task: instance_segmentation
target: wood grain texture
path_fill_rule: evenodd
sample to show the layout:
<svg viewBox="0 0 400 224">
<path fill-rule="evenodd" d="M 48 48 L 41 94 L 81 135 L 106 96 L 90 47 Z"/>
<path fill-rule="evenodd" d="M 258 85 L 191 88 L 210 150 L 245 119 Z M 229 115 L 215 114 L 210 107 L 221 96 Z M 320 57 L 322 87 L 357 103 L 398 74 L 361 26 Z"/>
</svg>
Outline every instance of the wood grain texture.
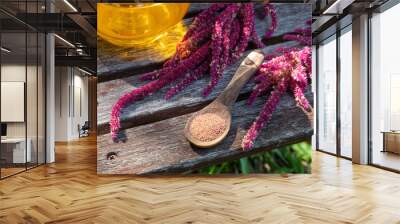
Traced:
<svg viewBox="0 0 400 224">
<path fill-rule="evenodd" d="M 158 173 L 178 173 L 205 166 L 222 161 L 243 156 L 303 140 L 310 138 L 313 132 L 313 114 L 302 111 L 295 103 L 291 96 L 286 94 L 281 100 L 269 123 L 263 130 L 255 142 L 254 149 L 250 151 L 243 151 L 241 148 L 241 140 L 251 124 L 259 114 L 260 110 L 266 99 L 259 98 L 251 107 L 245 106 L 245 101 L 241 101 L 235 104 L 232 109 L 232 120 L 231 129 L 226 139 L 218 145 L 210 149 L 201 149 L 194 146 L 189 143 L 184 136 L 184 128 L 187 121 L 191 114 L 181 116 L 124 130 L 128 137 L 125 143 L 114 143 L 111 139 L 110 134 L 102 135 L 98 137 L 98 174 L 135 174 Z M 312 104 L 312 93 L 309 91 L 305 94 Z M 110 153 L 117 155 L 112 159 L 108 159 Z"/>
<path fill-rule="evenodd" d="M 96 140 L 95 136 L 78 141 L 56 145 L 56 163 L 42 166 L 10 178 L 0 181 L 0 224 L 23 223 L 105 223 L 139 223 L 143 224 L 172 223 L 176 224 L 201 223 L 228 223 L 232 224 L 251 223 L 287 224 L 298 223 L 310 224 L 317 223 L 335 224 L 340 223 L 371 223 L 400 224 L 400 218 L 400 191 L 400 175 L 368 166 L 353 164 L 349 161 L 318 152 L 313 152 L 312 174 L 283 176 L 277 175 L 226 175 L 214 176 L 164 177 L 100 176 L 96 174 Z"/>
<path fill-rule="evenodd" d="M 128 66 L 118 70 L 118 75 L 107 76 L 111 80 L 100 82 L 98 86 L 98 147 L 99 152 L 98 159 L 99 173 L 105 174 L 113 173 L 138 174 L 174 172 L 182 172 L 219 162 L 225 160 L 235 158 L 290 143 L 310 138 L 312 134 L 311 113 L 306 114 L 297 107 L 293 98 L 285 95 L 270 124 L 259 137 L 255 145 L 255 150 L 248 152 L 240 151 L 240 144 L 245 132 L 258 115 L 266 98 L 260 98 L 251 108 L 247 108 L 244 101 L 248 96 L 254 85 L 251 81 L 241 90 L 238 100 L 233 107 L 233 127 L 224 143 L 211 150 L 199 150 L 192 147 L 184 137 L 183 132 L 187 118 L 191 113 L 200 109 L 216 98 L 229 82 L 241 61 L 251 50 L 247 51 L 237 63 L 226 69 L 223 78 L 208 97 L 203 98 L 201 93 L 209 81 L 208 78 L 198 80 L 168 102 L 162 98 L 169 87 L 164 88 L 141 101 L 132 104 L 123 109 L 121 119 L 122 130 L 127 138 L 126 143 L 117 144 L 113 143 L 109 134 L 109 123 L 110 114 L 113 104 L 124 94 L 142 85 L 135 74 L 140 74 L 144 71 L 156 69 L 154 64 L 160 63 L 165 60 L 158 57 L 152 50 L 138 51 L 140 49 L 120 49 L 119 53 L 115 54 L 118 48 L 100 48 L 100 50 L 110 50 L 102 52 L 98 55 L 107 54 L 103 59 L 113 66 Z M 306 20 L 310 19 L 311 11 L 311 6 L 306 4 L 276 4 L 279 22 L 276 38 L 297 28 L 305 26 Z M 265 54 L 275 53 L 276 48 L 296 46 L 295 42 L 286 42 L 281 38 L 277 41 L 263 49 Z M 262 36 L 267 29 L 269 22 L 257 20 L 256 25 L 257 32 Z M 129 59 L 129 63 L 118 64 L 118 55 L 121 51 L 134 57 Z M 125 74 L 123 70 L 131 72 L 132 76 L 121 78 Z M 312 101 L 312 95 L 309 91 L 307 97 Z M 261 5 L 257 5 L 256 10 L 260 10 Z M 191 17 L 184 20 L 189 21 Z"/>
<path fill-rule="evenodd" d="M 167 59 L 164 51 L 174 49 L 176 44 L 181 38 L 183 30 L 192 22 L 193 18 L 187 18 L 169 30 L 164 38 L 149 45 L 134 47 L 136 48 L 129 48 L 114 46 L 100 39 L 98 40 L 97 49 L 97 72 L 100 82 L 113 79 L 142 73 L 153 70 L 160 67 L 162 62 Z M 292 31 L 299 26 L 304 26 L 306 20 L 310 19 L 311 12 L 312 8 L 310 4 L 299 4 L 275 3 L 277 11 L 279 25 L 273 37 L 277 37 Z M 256 16 L 256 30 L 262 37 L 270 23 L 269 19 L 261 20 Z M 198 11 L 198 8 L 204 8 L 208 5 L 198 4 L 191 4 L 191 8 L 196 7 L 191 12 Z M 256 7 L 256 11 L 262 11 L 262 3 L 255 3 Z M 194 15 L 195 13 L 189 14 Z"/>
<path fill-rule="evenodd" d="M 236 70 L 230 81 L 216 99 L 224 105 L 230 107 L 236 102 L 238 97 L 240 93 L 243 88 L 254 75 L 258 70 L 260 66 L 264 61 L 265 56 L 263 52 L 258 50 L 256 50 L 251 52 L 242 60 L 240 65 Z"/>
<path fill-rule="evenodd" d="M 235 72 L 242 60 L 250 51 L 246 51 L 246 53 L 234 64 L 225 70 L 222 78 L 209 96 L 203 98 L 202 92 L 209 82 L 209 78 L 199 79 L 175 96 L 170 100 L 165 100 L 164 97 L 169 88 L 167 87 L 145 98 L 145 100 L 136 102 L 124 108 L 121 117 L 122 128 L 126 128 L 158 120 L 180 115 L 198 110 L 202 106 L 214 100 L 226 86 Z M 97 95 L 98 103 L 97 111 L 98 115 L 98 134 L 104 134 L 109 132 L 109 128 L 108 124 L 112 107 L 122 95 L 144 84 L 143 82 L 139 81 L 137 76 L 132 76 L 126 78 L 118 79 L 106 82 L 98 83 Z M 263 49 L 263 51 L 266 55 L 273 53 L 277 48 L 284 47 L 292 47 L 297 45 L 293 42 L 287 42 L 270 46 Z M 251 91 L 255 84 L 251 80 L 241 91 L 242 96 Z"/>
<path fill-rule="evenodd" d="M 193 20 L 193 16 L 197 15 L 202 10 L 207 8 L 212 4 L 208 3 L 197 3 L 195 4 L 191 4 L 189 9 L 181 23 L 169 29 L 163 37 L 153 43 L 146 45 L 129 48 L 117 46 L 111 44 L 99 38 L 97 46 L 97 73 L 100 81 L 105 80 L 115 79 L 115 77 L 120 77 L 135 74 L 139 74 L 149 69 L 158 68 L 162 62 L 166 59 L 165 52 L 159 52 L 163 50 L 174 50 L 177 42 L 179 41 L 187 28 Z"/>
</svg>

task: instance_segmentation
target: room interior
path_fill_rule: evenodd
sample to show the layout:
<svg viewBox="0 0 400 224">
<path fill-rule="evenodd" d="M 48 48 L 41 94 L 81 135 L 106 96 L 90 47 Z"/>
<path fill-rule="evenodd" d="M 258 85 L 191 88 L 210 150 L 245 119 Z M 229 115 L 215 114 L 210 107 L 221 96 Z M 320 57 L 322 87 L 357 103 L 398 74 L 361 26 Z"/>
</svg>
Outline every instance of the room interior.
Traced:
<svg viewBox="0 0 400 224">
<path fill-rule="evenodd" d="M 94 101 L 96 77 L 93 76 L 93 59 L 89 56 L 92 51 L 82 34 L 82 28 L 77 24 L 72 27 L 65 28 L 54 24 L 49 24 L 39 16 L 51 10 L 55 13 L 61 10 L 71 10 L 68 5 L 58 2 L 34 1 L 1 1 L 0 8 L 1 30 L 0 35 L 1 53 L 0 60 L 1 70 L 0 75 L 1 87 L 1 115 L 0 180 L 44 164 L 54 162 L 54 142 L 68 142 L 87 136 L 95 130 L 93 123 L 95 112 L 95 101 L 89 105 L 89 98 Z M 92 6 L 86 2 L 81 5 L 85 10 L 92 11 Z M 45 34 L 52 31 L 58 31 L 60 35 L 55 34 L 51 39 Z M 65 35 L 72 36 L 73 40 L 67 41 Z M 68 33 L 61 33 L 67 28 Z M 78 60 L 83 58 L 87 60 Z"/>
<path fill-rule="evenodd" d="M 312 174 L 306 175 L 252 175 L 245 177 L 229 176 L 210 178 L 202 176 L 153 178 L 125 176 L 99 176 L 96 172 L 96 122 L 97 92 L 95 31 L 96 23 L 96 0 L 81 1 L 73 0 L 51 1 L 4 0 L 0 2 L 1 91 L 0 200 L 0 221 L 7 223 L 30 222 L 65 222 L 76 223 L 95 220 L 100 223 L 123 222 L 152 223 L 187 223 L 216 221 L 223 223 L 277 222 L 284 223 L 398 223 L 400 202 L 394 199 L 399 198 L 400 148 L 400 104 L 396 97 L 400 92 L 400 72 L 397 65 L 399 48 L 397 25 L 400 18 L 400 4 L 394 0 L 367 1 L 347 0 L 300 0 L 295 3 L 309 3 L 313 5 L 313 88 L 315 103 Z M 88 120 L 88 132 L 81 132 Z M 27 12 L 38 20 L 28 20 Z M 53 18 L 45 12 L 51 12 L 57 14 Z M 43 18 L 52 22 L 45 24 Z"/>
<path fill-rule="evenodd" d="M 363 79 L 354 75 L 355 70 L 353 66 L 354 60 L 359 43 L 357 39 L 360 34 L 358 28 L 354 31 L 354 25 L 351 21 L 350 14 L 340 19 L 340 25 L 336 29 L 336 24 L 315 35 L 313 42 L 316 56 L 314 61 L 317 80 L 316 87 L 317 106 L 318 110 L 316 118 L 317 124 L 316 130 L 315 149 L 353 161 L 352 156 L 358 154 L 352 146 L 354 130 L 351 123 L 363 115 L 356 113 L 352 113 L 352 108 L 361 102 L 352 102 L 356 98 L 353 90 L 360 82 L 365 91 L 365 105 L 366 127 L 365 140 L 371 144 L 367 147 L 368 155 L 366 159 L 368 164 L 398 172 L 400 167 L 399 140 L 399 104 L 396 97 L 399 93 L 399 74 L 394 57 L 399 47 L 394 37 L 396 32 L 392 28 L 399 17 L 400 5 L 389 7 L 384 5 L 368 12 L 369 29 L 365 30 L 370 39 L 366 44 L 365 48 L 370 56 L 365 61 L 369 81 L 362 83 Z"/>
<path fill-rule="evenodd" d="M 43 68 L 53 63 L 45 63 L 49 54 L 48 41 L 43 32 L 47 30 L 56 30 L 60 27 L 46 27 L 37 20 L 36 28 L 12 16 L 9 11 L 16 10 L 43 13 L 47 9 L 42 7 L 45 1 L 39 1 L 33 3 L 22 1 L 5 1 L 2 16 L 18 25 L 11 30 L 3 30 L 2 35 L 2 96 L 10 95 L 16 98 L 2 99 L 2 120 L 3 138 L 20 138 L 21 142 L 13 145 L 25 145 L 26 151 L 22 150 L 26 161 L 44 152 L 37 153 L 48 144 L 79 139 L 81 127 L 87 125 L 93 133 L 96 125 L 87 121 L 95 121 L 95 100 L 94 87 L 95 79 L 93 68 L 93 50 L 89 47 L 91 43 L 88 28 L 78 24 L 74 26 L 67 22 L 75 31 L 69 31 L 64 34 L 60 31 L 53 37 L 55 58 L 54 65 L 54 87 L 47 85 L 45 75 L 50 71 Z M 367 140 L 372 142 L 365 163 L 398 171 L 398 152 L 399 106 L 394 96 L 399 92 L 398 79 L 393 56 L 398 50 L 391 35 L 393 22 L 397 20 L 399 7 L 390 1 L 370 4 L 356 2 L 350 5 L 340 6 L 345 10 L 337 17 L 333 17 L 322 9 L 331 10 L 333 5 L 318 1 L 313 2 L 314 12 L 313 34 L 314 38 L 313 49 L 315 80 L 314 88 L 316 105 L 314 148 L 343 158 L 352 160 L 354 154 L 352 145 L 353 119 L 360 116 L 352 114 L 352 108 L 357 102 L 352 102 L 352 87 L 358 80 L 352 75 L 352 51 L 354 40 L 352 20 L 355 9 L 370 8 L 371 40 L 369 48 L 371 54 L 370 69 L 371 84 L 367 83 L 368 89 L 368 133 Z M 51 142 L 45 141 L 45 116 L 48 108 L 44 108 L 46 103 L 46 90 L 50 87 L 54 88 L 54 136 Z M 73 13 L 78 9 L 62 3 L 50 3 L 53 12 L 63 11 Z M 80 11 L 93 12 L 93 4 L 79 3 Z M 93 23 L 93 18 L 86 13 L 84 17 Z M 44 159 L 40 156 L 40 163 L 34 158 L 37 164 L 43 163 Z M 8 116 L 20 116 L 14 121 Z M 11 150 L 6 147 L 4 142 L 4 150 Z M 18 90 L 17 84 L 24 90 Z M 339 28 L 335 25 L 340 20 Z M 20 168 L 24 171 L 29 166 Z M 72 63 L 78 66 L 67 66 Z M 15 95 L 9 91 L 16 91 Z M 18 109 L 12 109 L 11 105 Z"/>
<path fill-rule="evenodd" d="M 55 81 L 56 85 L 56 91 L 55 95 L 56 101 L 55 116 L 56 122 L 55 142 L 65 142 L 79 139 L 82 126 L 89 121 L 88 112 L 89 103 L 88 102 L 88 87 L 91 78 L 77 68 L 73 67 L 64 67 L 57 66 L 54 71 L 58 74 Z"/>
<path fill-rule="evenodd" d="M 396 65 L 396 52 L 400 51 L 400 46 L 396 43 L 397 39 L 393 37 L 397 35 L 391 27 L 395 25 L 395 21 L 400 20 L 400 6 L 398 5 L 382 13 L 376 15 L 371 19 L 372 39 L 371 47 L 373 52 L 372 56 L 371 104 L 371 117 L 372 125 L 371 129 L 372 151 L 372 163 L 382 166 L 397 170 L 400 170 L 400 102 L 397 97 L 400 93 L 400 71 Z"/>
<path fill-rule="evenodd" d="M 1 139 L 1 176 L 4 177 L 35 167 L 45 162 L 45 129 L 45 116 L 44 111 L 45 105 L 44 101 L 45 93 L 45 76 L 43 67 L 45 62 L 44 53 L 44 35 L 26 28 L 25 32 L 15 31 L 6 33 L 2 32 L 1 37 L 2 46 L 7 46 L 6 51 L 2 49 L 1 56 L 1 116 L 1 124 L 2 128 Z"/>
</svg>

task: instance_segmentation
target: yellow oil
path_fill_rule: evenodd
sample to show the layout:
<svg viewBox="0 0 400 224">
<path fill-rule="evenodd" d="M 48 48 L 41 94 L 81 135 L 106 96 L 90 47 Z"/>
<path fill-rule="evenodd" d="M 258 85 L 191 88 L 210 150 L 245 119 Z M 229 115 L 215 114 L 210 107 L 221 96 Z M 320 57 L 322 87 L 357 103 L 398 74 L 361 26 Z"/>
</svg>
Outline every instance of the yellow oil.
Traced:
<svg viewBox="0 0 400 224">
<path fill-rule="evenodd" d="M 97 3 L 97 9 L 98 13 L 97 20 L 97 25 L 98 35 L 103 39 L 115 45 L 122 46 L 133 46 L 151 42 L 156 40 L 163 35 L 164 32 L 181 21 L 188 9 L 190 3 Z"/>
</svg>

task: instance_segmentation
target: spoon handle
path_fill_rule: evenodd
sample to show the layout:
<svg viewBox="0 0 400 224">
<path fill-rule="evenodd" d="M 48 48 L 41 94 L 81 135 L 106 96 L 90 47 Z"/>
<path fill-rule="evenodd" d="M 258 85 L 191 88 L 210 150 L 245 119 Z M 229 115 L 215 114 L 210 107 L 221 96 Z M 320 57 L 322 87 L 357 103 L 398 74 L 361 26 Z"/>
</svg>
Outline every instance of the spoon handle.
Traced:
<svg viewBox="0 0 400 224">
<path fill-rule="evenodd" d="M 228 107 L 232 106 L 236 100 L 242 88 L 248 81 L 252 75 L 256 72 L 258 68 L 264 60 L 264 54 L 259 50 L 253 51 L 244 59 L 235 73 L 232 79 L 222 93 L 218 96 L 216 100 Z"/>
</svg>

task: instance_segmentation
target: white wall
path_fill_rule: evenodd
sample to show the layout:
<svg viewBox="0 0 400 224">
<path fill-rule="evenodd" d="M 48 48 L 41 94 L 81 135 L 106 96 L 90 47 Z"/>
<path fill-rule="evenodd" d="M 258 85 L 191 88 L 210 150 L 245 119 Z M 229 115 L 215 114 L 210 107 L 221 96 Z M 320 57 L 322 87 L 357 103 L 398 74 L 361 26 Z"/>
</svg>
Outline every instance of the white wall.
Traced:
<svg viewBox="0 0 400 224">
<path fill-rule="evenodd" d="M 26 73 L 25 69 L 25 63 L 24 65 L 16 64 L 5 64 L 1 66 L 1 81 L 12 81 L 25 82 L 25 77 Z M 25 137 L 25 122 L 8 122 L 7 125 L 7 137 Z M 1 110 L 6 110 L 6 108 L 1 108 Z"/>
<path fill-rule="evenodd" d="M 44 74 L 40 71 L 41 67 L 29 65 L 14 63 L 4 64 L 1 67 L 1 82 L 24 82 L 26 86 L 26 107 L 25 105 L 25 100 L 21 108 L 14 108 L 14 110 L 19 110 L 23 117 L 26 111 L 26 121 L 24 117 L 21 122 L 5 122 L 7 125 L 7 138 L 25 138 L 26 135 L 29 140 L 29 147 L 31 150 L 32 162 L 37 162 L 36 159 L 39 159 L 38 163 L 44 163 L 45 146 L 44 137 L 45 132 L 44 127 L 45 123 L 43 110 L 44 110 L 44 91 L 43 87 L 44 85 L 43 80 Z M 14 113 L 11 111 L 6 110 L 13 110 L 13 108 L 7 107 L 1 107 L 2 112 Z M 20 94 L 24 94 L 25 89 L 19 90 Z M 2 95 L 2 98 L 7 96 Z"/>
<path fill-rule="evenodd" d="M 6 64 L 1 66 L 1 75 L 2 81 L 20 81 L 25 82 L 25 63 L 24 65 L 12 64 Z"/>
<path fill-rule="evenodd" d="M 1 82 L 23 82 L 24 85 L 26 84 L 26 69 L 25 64 L 2 64 L 1 69 Z M 22 121 L 18 122 L 4 122 L 7 126 L 7 138 L 20 138 L 25 139 L 25 137 L 30 138 L 29 133 L 26 135 L 27 125 L 25 118 L 25 98 L 22 107 L 18 113 L 22 113 Z M 27 147 L 23 146 L 23 151 L 20 153 L 14 151 L 16 156 L 13 156 L 13 162 L 16 163 L 32 162 L 32 151 L 36 150 L 35 146 L 33 146 L 31 141 L 25 141 L 24 139 L 24 144 L 28 143 Z M 2 105 L 0 107 L 2 114 L 7 113 L 14 113 L 11 111 L 6 111 L 11 109 L 5 106 L 2 101 Z M 25 90 L 25 85 L 19 90 L 23 93 L 19 92 L 24 96 Z M 2 94 L 4 94 L 4 89 L 2 89 Z M 8 97 L 2 95 L 1 98 Z M 27 160 L 25 160 L 25 155 L 27 156 Z M 29 70 L 32 68 L 28 68 Z M 5 145 L 1 145 L 4 147 Z"/>
<path fill-rule="evenodd" d="M 55 136 L 55 141 L 69 141 L 79 138 L 78 125 L 83 125 L 88 119 L 88 78 L 81 72 L 75 68 L 69 67 L 56 67 L 56 76 L 55 107 L 55 125 L 56 129 Z M 82 110 L 80 114 L 80 109 Z"/>
<path fill-rule="evenodd" d="M 78 124 L 82 126 L 86 120 L 87 122 L 88 120 L 88 77 L 86 76 L 82 76 L 82 73 L 79 72 L 78 75 L 76 74 L 77 70 L 75 70 L 74 81 L 73 86 L 74 84 L 74 93 L 73 91 L 74 96 L 72 96 L 74 99 L 74 108 L 72 108 L 73 114 L 72 125 L 73 129 L 72 130 L 72 134 L 74 138 L 78 137 L 79 133 L 77 128 Z"/>
<path fill-rule="evenodd" d="M 68 88 L 69 82 L 68 71 L 69 71 L 67 67 L 56 67 L 55 70 L 55 141 L 68 141 L 68 118 L 69 114 L 68 110 L 69 106 L 68 102 L 69 98 L 68 94 L 69 92 Z"/>
</svg>

